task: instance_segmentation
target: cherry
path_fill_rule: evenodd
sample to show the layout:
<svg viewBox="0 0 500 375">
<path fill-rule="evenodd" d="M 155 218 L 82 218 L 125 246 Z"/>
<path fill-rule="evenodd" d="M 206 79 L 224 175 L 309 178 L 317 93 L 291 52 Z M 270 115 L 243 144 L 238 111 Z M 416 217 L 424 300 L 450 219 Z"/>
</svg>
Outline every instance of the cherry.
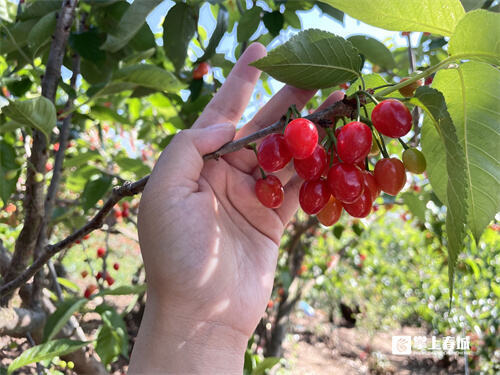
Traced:
<svg viewBox="0 0 500 375">
<path fill-rule="evenodd" d="M 129 209 L 126 209 L 124 208 L 121 213 L 121 215 L 124 219 L 125 218 L 129 217 Z"/>
<path fill-rule="evenodd" d="M 112 278 L 109 274 L 105 277 L 107 278 L 105 279 L 108 285 L 109 286 L 113 285 L 113 284 L 115 281 L 113 277 Z"/>
<path fill-rule="evenodd" d="M 269 309 L 273 308 L 274 304 L 275 303 L 271 300 L 269 300 L 267 305 L 267 309 L 268 307 Z"/>
<path fill-rule="evenodd" d="M 87 287 L 84 292 L 84 297 L 88 299 L 90 298 L 93 293 L 97 290 L 97 285 L 93 284 L 88 286 Z"/>
<path fill-rule="evenodd" d="M 406 86 L 399 89 L 400 94 L 405 97 L 412 97 L 414 94 L 415 90 L 419 87 L 423 85 L 423 81 L 422 80 L 418 80 Z M 400 82 L 402 82 L 406 81 L 411 78 L 405 77 L 400 80 Z"/>
<path fill-rule="evenodd" d="M 97 257 L 100 258 L 104 257 L 104 256 L 106 252 L 107 251 L 103 248 L 101 247 L 97 249 Z"/>
<path fill-rule="evenodd" d="M 122 217 L 122 211 L 119 211 L 121 210 L 115 208 L 114 213 L 115 218 L 118 219 Z"/>
<path fill-rule="evenodd" d="M 351 203 L 344 203 L 343 206 L 346 212 L 350 215 L 357 218 L 363 218 L 369 215 L 371 211 L 373 202 L 372 197 L 372 192 L 369 190 L 365 190 L 361 195 L 355 202 Z"/>
<path fill-rule="evenodd" d="M 316 145 L 316 147 L 312 155 L 307 158 L 303 159 L 294 159 L 294 166 L 297 173 L 302 179 L 307 180 L 315 180 L 319 178 L 327 168 L 328 164 L 327 154 L 324 148 L 320 145 Z"/>
<path fill-rule="evenodd" d="M 255 188 L 256 195 L 258 199 L 265 207 L 272 208 L 278 208 L 282 203 L 284 199 L 284 190 L 280 180 L 275 176 L 269 175 L 264 178 L 257 180 Z"/>
<path fill-rule="evenodd" d="M 304 118 L 299 118 L 291 121 L 286 127 L 284 133 L 284 137 L 289 150 L 295 159 L 304 159 L 310 156 L 314 151 L 318 142 L 318 134 L 315 124 Z"/>
<path fill-rule="evenodd" d="M 355 121 L 349 123 L 342 127 L 337 136 L 337 151 L 338 155 L 343 162 L 349 164 L 353 164 L 363 160 L 369 154 L 372 144 L 372 134 L 370 128 L 362 122 Z"/>
<path fill-rule="evenodd" d="M 300 189 L 299 194 L 299 199 L 300 205 L 304 212 L 310 215 L 313 215 L 317 213 L 328 203 L 331 193 L 326 180 L 319 179 L 312 181 L 304 181 Z"/>
<path fill-rule="evenodd" d="M 258 148 L 257 154 L 257 158 L 260 165 L 266 172 L 273 172 L 281 169 L 286 166 L 291 159 L 292 155 L 289 150 L 283 136 L 279 134 L 272 134 L 264 138 Z"/>
<path fill-rule="evenodd" d="M 390 195 L 394 196 L 398 194 L 404 186 L 406 182 L 406 177 L 405 168 L 403 164 L 399 159 L 393 158 L 386 158 L 379 160 L 375 166 L 374 174 L 377 184 L 380 188 L 383 191 Z"/>
<path fill-rule="evenodd" d="M 433 77 L 431 76 L 427 77 L 426 76 L 424 83 L 424 84 L 429 86 L 430 85 L 431 85 L 433 81 Z"/>
<path fill-rule="evenodd" d="M 339 85 L 339 87 L 345 90 L 346 90 L 348 89 L 350 85 L 347 83 L 343 83 Z"/>
<path fill-rule="evenodd" d="M 360 197 L 364 189 L 364 179 L 361 171 L 358 167 L 348 164 L 340 163 L 332 166 L 328 174 L 328 184 L 334 197 L 344 203 L 352 203 Z"/>
<path fill-rule="evenodd" d="M 336 223 L 339 219 L 341 215 L 342 211 L 342 203 L 335 198 L 336 197 L 331 196 L 328 202 L 324 208 L 316 215 L 320 223 L 325 226 L 331 226 Z"/>
<path fill-rule="evenodd" d="M 404 165 L 408 171 L 417 174 L 423 173 L 426 168 L 426 161 L 425 157 L 422 152 L 415 148 L 409 148 L 404 151 L 402 157 Z"/>
<path fill-rule="evenodd" d="M 115 270 L 119 270 L 119 263 L 115 263 L 114 262 L 113 267 Z"/>
<path fill-rule="evenodd" d="M 208 73 L 210 68 L 210 65 L 206 62 L 201 62 L 193 71 L 193 79 L 202 79 L 204 75 Z"/>
<path fill-rule="evenodd" d="M 361 261 L 365 261 L 367 257 L 365 254 L 360 254 L 360 259 Z"/>
<path fill-rule="evenodd" d="M 365 186 L 364 190 L 368 189 L 371 193 L 371 197 L 373 201 L 379 196 L 381 191 L 379 186 L 378 186 L 375 178 L 372 172 L 367 171 L 363 171 L 364 180 Z"/>
<path fill-rule="evenodd" d="M 131 207 L 130 206 L 129 202 L 126 201 L 122 203 L 122 208 L 123 210 L 127 210 Z"/>
<path fill-rule="evenodd" d="M 392 138 L 398 138 L 404 136 L 411 130 L 412 124 L 412 117 L 410 112 L 406 106 L 401 102 L 395 99 L 387 99 L 376 105 L 371 115 L 372 122 L 375 128 L 382 134 Z"/>
<path fill-rule="evenodd" d="M 83 278 L 87 277 L 88 273 L 89 272 L 85 270 L 81 272 L 81 277 Z"/>
<path fill-rule="evenodd" d="M 102 273 L 100 270 L 98 273 L 97 271 L 96 278 L 98 280 L 102 278 Z"/>
<path fill-rule="evenodd" d="M 87 234 L 83 236 L 83 239 L 86 240 L 90 238 L 90 236 L 91 235 Z"/>
</svg>

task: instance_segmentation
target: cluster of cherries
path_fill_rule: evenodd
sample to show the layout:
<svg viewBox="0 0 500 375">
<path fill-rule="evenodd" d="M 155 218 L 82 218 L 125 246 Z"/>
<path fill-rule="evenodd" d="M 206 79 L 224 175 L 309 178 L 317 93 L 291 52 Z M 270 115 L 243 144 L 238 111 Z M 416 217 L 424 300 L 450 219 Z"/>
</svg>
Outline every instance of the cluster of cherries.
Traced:
<svg viewBox="0 0 500 375">
<path fill-rule="evenodd" d="M 101 279 L 105 280 L 108 285 L 109 286 L 113 285 L 115 281 L 113 277 L 106 271 L 98 271 L 95 277 L 98 282 Z M 84 294 L 84 298 L 88 298 L 98 289 L 98 285 L 92 284 L 85 289 Z M 103 258 L 106 254 L 106 250 L 102 247 L 98 247 L 96 254 L 98 258 Z M 116 262 L 112 265 L 114 270 L 118 271 L 120 267 L 119 263 Z M 82 278 L 86 278 L 89 273 L 85 270 L 81 272 Z"/>
<path fill-rule="evenodd" d="M 397 195 L 406 183 L 406 170 L 415 173 L 422 173 L 425 169 L 425 158 L 421 152 L 413 148 L 407 148 L 403 154 L 403 162 L 396 158 L 389 158 L 385 150 L 381 150 L 385 156 L 376 163 L 373 173 L 365 168 L 368 155 L 378 153 L 377 149 L 372 148 L 373 137 L 371 128 L 363 122 L 353 121 L 337 129 L 334 136 L 324 138 L 332 144 L 326 148 L 318 142 L 319 136 L 315 124 L 304 118 L 297 118 L 288 123 L 283 134 L 272 134 L 263 139 L 257 150 L 257 157 L 261 168 L 268 173 L 275 172 L 283 168 L 293 159 L 295 171 L 304 180 L 299 192 L 299 202 L 304 212 L 310 215 L 317 215 L 318 220 L 325 226 L 331 226 L 339 220 L 343 209 L 350 215 L 357 218 L 366 217 L 371 211 L 374 200 L 380 195 L 381 191 L 393 196 Z M 412 125 L 412 116 L 407 107 L 400 101 L 393 99 L 387 99 L 377 104 L 371 114 L 371 123 L 378 133 L 393 138 L 399 138 L 410 132 Z M 276 176 L 263 174 L 263 178 L 256 181 L 255 190 L 258 199 L 265 207 L 278 208 L 284 200 L 284 190 L 281 182 Z M 373 146 L 384 149 L 381 136 Z"/>
</svg>

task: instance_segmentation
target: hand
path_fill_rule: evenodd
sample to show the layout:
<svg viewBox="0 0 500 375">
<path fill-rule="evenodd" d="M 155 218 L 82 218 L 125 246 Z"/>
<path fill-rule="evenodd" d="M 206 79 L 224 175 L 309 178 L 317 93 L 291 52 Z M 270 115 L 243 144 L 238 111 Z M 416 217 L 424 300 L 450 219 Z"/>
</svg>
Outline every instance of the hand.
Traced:
<svg viewBox="0 0 500 375">
<path fill-rule="evenodd" d="M 190 130 L 185 130 L 176 135 L 158 160 L 142 196 L 138 221 L 140 243 L 147 276 L 148 297 L 146 310 L 130 366 L 131 372 L 216 373 L 241 373 L 246 345 L 264 311 L 272 289 L 280 239 L 285 226 L 297 208 L 300 182 L 289 167 L 277 173 L 285 188 L 285 198 L 281 207 L 274 210 L 263 207 L 255 196 L 254 187 L 259 174 L 256 158 L 252 151 L 245 149 L 225 156 L 219 160 L 203 161 L 202 156 L 216 150 L 227 142 L 247 135 L 278 120 L 293 103 L 300 109 L 314 95 L 314 91 L 308 91 L 286 86 L 278 93 L 239 131 L 234 130 L 247 105 L 260 74 L 258 70 L 247 64 L 266 55 L 265 48 L 259 44 L 251 44 L 244 53 L 219 91 Z M 342 98 L 343 94 L 337 93 L 327 100 L 329 105 Z"/>
</svg>

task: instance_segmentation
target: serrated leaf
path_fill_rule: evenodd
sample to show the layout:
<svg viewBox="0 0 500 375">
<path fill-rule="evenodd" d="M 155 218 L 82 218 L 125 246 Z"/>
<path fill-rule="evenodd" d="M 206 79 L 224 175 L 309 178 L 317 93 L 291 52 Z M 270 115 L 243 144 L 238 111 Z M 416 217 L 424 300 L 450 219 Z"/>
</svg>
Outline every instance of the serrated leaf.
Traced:
<svg viewBox="0 0 500 375">
<path fill-rule="evenodd" d="M 215 54 L 217 46 L 218 46 L 227 29 L 228 17 L 228 12 L 220 6 L 217 18 L 217 23 L 207 46 L 204 53 L 200 59 L 198 59 L 197 63 L 208 60 Z"/>
<path fill-rule="evenodd" d="M 91 208 L 93 208 L 98 201 L 104 196 L 111 186 L 112 178 L 108 175 L 103 175 L 96 179 L 91 180 L 86 183 L 84 190 L 81 197 L 82 202 L 82 206 L 86 212 Z"/>
<path fill-rule="evenodd" d="M 390 69 L 395 66 L 395 62 L 391 52 L 389 50 L 384 44 L 373 38 L 368 36 L 362 35 L 355 35 L 348 38 L 347 40 L 351 42 L 365 57 L 369 61 L 384 68 Z"/>
<path fill-rule="evenodd" d="M 258 7 L 253 7 L 245 11 L 238 22 L 237 33 L 237 42 L 241 43 L 248 40 L 255 32 L 260 24 L 262 8 Z"/>
<path fill-rule="evenodd" d="M 410 212 L 416 217 L 423 223 L 425 222 L 426 202 L 422 194 L 418 194 L 410 192 L 405 192 L 400 195 L 405 205 L 409 208 Z"/>
<path fill-rule="evenodd" d="M 16 101 L 12 102 L 7 106 L 2 108 L 2 112 L 13 120 L 17 122 L 41 131 L 49 138 L 52 130 L 56 124 L 56 111 L 52 102 L 46 98 L 41 96 L 36 98 L 22 101 Z"/>
<path fill-rule="evenodd" d="M 456 130 L 447 108 L 443 94 L 434 88 L 424 87 L 420 87 L 415 91 L 415 96 L 412 100 L 413 103 L 423 108 L 427 115 L 433 122 L 440 137 L 446 153 L 446 168 L 448 173 L 447 186 L 447 195 L 448 199 L 447 206 L 446 228 L 448 239 L 448 269 L 450 292 L 450 303 L 453 295 L 453 286 L 454 272 L 458 255 L 464 246 L 465 228 L 467 220 L 467 185 L 465 155 L 464 151 L 459 143 Z"/>
<path fill-rule="evenodd" d="M 170 9 L 163 23 L 163 42 L 165 53 L 174 66 L 177 72 L 181 70 L 185 63 L 189 43 L 194 36 L 197 29 L 197 15 L 195 11 L 192 7 L 185 3 L 180 2 Z"/>
<path fill-rule="evenodd" d="M 414 31 L 429 32 L 440 35 L 449 36 L 452 34 L 459 20 L 464 16 L 465 12 L 459 0 L 358 0 L 354 1 L 350 0 L 319 0 L 330 5 L 365 23 L 388 30 L 401 31 Z"/>
<path fill-rule="evenodd" d="M 262 18 L 264 24 L 268 30 L 273 36 L 277 36 L 283 27 L 284 23 L 284 16 L 278 11 L 274 11 L 272 12 L 265 12 Z"/>
<path fill-rule="evenodd" d="M 500 14 L 491 12 L 484 10 L 476 10 L 466 14 L 464 18 L 459 22 L 448 44 L 448 52 L 452 57 L 466 59 L 472 59 L 499 65 L 500 63 Z"/>
<path fill-rule="evenodd" d="M 82 347 L 90 343 L 88 342 L 65 339 L 60 339 L 58 340 L 53 340 L 43 344 L 37 345 L 26 350 L 9 365 L 8 370 L 8 374 L 9 374 L 22 367 L 32 363 L 38 362 L 58 356 L 60 356 L 71 353 Z"/>
<path fill-rule="evenodd" d="M 455 69 L 441 70 L 436 75 L 433 82 L 433 86 L 442 92 L 448 104 L 448 110 L 452 118 L 457 131 L 458 139 L 465 152 L 465 170 L 468 182 L 468 224 L 477 242 L 488 224 L 500 209 L 500 136 L 500 108 L 498 104 L 498 98 L 495 94 L 500 86 L 500 71 L 488 64 L 477 62 L 468 62 Z M 422 132 L 422 146 L 425 152 L 428 163 L 428 176 L 440 200 L 444 202 L 448 200 L 444 185 L 447 175 L 444 151 L 439 148 L 439 137 L 430 124 L 425 123 Z"/>
<path fill-rule="evenodd" d="M 111 52 L 116 52 L 122 48 L 134 37 L 144 24 L 146 18 L 149 14 L 162 0 L 150 0 L 146 1 L 135 1 L 130 5 L 121 18 L 120 21 L 112 33 L 108 34 L 106 41 L 100 48 Z"/>
<path fill-rule="evenodd" d="M 351 43 L 340 37 L 324 31 L 313 29 L 309 29 L 294 36 L 289 41 L 273 50 L 265 57 L 250 64 L 264 71 L 276 79 L 299 88 L 308 89 L 314 89 L 331 87 L 351 80 L 360 76 L 361 60 L 358 52 Z"/>
<path fill-rule="evenodd" d="M 73 299 L 68 299 L 61 303 L 54 312 L 48 318 L 44 327 L 43 342 L 47 342 L 56 336 L 73 314 L 81 308 L 88 300 L 83 298 L 71 298 Z"/>
</svg>

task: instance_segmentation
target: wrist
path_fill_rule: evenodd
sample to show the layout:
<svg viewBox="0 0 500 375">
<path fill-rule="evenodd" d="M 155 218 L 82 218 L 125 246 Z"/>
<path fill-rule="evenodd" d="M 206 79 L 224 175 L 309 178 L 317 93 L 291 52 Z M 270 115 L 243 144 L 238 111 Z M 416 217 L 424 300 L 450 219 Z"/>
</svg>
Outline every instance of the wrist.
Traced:
<svg viewBox="0 0 500 375">
<path fill-rule="evenodd" d="M 244 355 L 248 339 L 247 335 L 220 322 L 197 318 L 192 314 L 180 310 L 171 304 L 161 303 L 149 294 L 139 333 L 132 355 L 129 373 L 178 373 L 195 374 L 199 373 L 208 374 L 241 374 L 243 369 Z"/>
</svg>

